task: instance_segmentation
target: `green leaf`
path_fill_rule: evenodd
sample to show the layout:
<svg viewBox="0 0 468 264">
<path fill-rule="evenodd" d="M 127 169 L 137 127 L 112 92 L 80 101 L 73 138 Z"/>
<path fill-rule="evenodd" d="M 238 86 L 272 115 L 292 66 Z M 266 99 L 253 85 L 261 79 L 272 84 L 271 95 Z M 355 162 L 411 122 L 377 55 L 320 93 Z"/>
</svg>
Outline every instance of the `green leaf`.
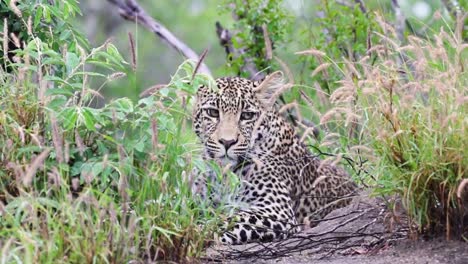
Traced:
<svg viewBox="0 0 468 264">
<path fill-rule="evenodd" d="M 85 62 L 88 64 L 90 64 L 102 67 L 108 69 L 114 69 L 113 65 L 109 63 L 104 61 L 100 61 L 99 59 L 89 59 Z"/>
<path fill-rule="evenodd" d="M 112 137 L 107 135 L 103 135 L 103 138 L 110 142 L 115 143 L 113 144 L 117 144 L 117 141 L 113 138 Z"/>
<path fill-rule="evenodd" d="M 64 63 L 64 61 L 60 58 L 46 58 L 41 62 L 45 65 L 63 65 Z"/>
<path fill-rule="evenodd" d="M 167 97 L 170 91 L 167 87 L 165 87 L 159 90 L 159 92 L 160 94 L 166 97 Z"/>
<path fill-rule="evenodd" d="M 144 152 L 145 148 L 145 144 L 146 145 L 144 141 L 145 140 L 141 140 L 134 145 L 134 149 L 140 152 Z"/>
<path fill-rule="evenodd" d="M 52 109 L 58 110 L 59 109 L 65 105 L 67 101 L 64 97 L 57 97 L 53 99 L 48 103 L 48 107 Z"/>
<path fill-rule="evenodd" d="M 43 9 L 42 11 L 42 6 L 39 6 L 36 11 L 33 24 L 35 28 L 39 25 L 40 21 L 41 21 L 42 15 Z"/>
<path fill-rule="evenodd" d="M 63 123 L 63 127 L 65 130 L 69 130 L 75 127 L 76 122 L 78 118 L 78 116 L 77 109 L 73 107 L 69 107 L 71 108 L 67 108 L 61 112 L 59 116 Z"/>
<path fill-rule="evenodd" d="M 107 50 L 108 54 L 112 56 L 117 63 L 121 63 L 125 62 L 125 61 L 121 55 L 118 50 L 113 44 L 109 44 L 107 47 Z"/>
<path fill-rule="evenodd" d="M 69 39 L 72 33 L 71 30 L 65 29 L 67 30 L 62 31 L 59 38 L 62 42 L 63 41 Z"/>
<path fill-rule="evenodd" d="M 83 107 L 81 112 L 84 124 L 88 130 L 94 131 L 96 130 L 95 126 L 96 120 L 94 116 L 94 114 L 89 108 Z"/>
<path fill-rule="evenodd" d="M 79 57 L 74 53 L 68 52 L 67 51 L 66 58 L 66 65 L 67 73 L 69 76 L 78 65 L 79 65 L 80 61 Z"/>
<path fill-rule="evenodd" d="M 74 76 L 75 75 L 84 75 L 91 76 L 104 77 L 108 77 L 105 75 L 100 73 L 94 72 L 82 71 L 78 71 L 80 72 L 75 72 Z"/>
<path fill-rule="evenodd" d="M 70 96 L 70 97 L 74 95 L 73 92 L 68 89 L 64 88 L 56 88 L 54 89 L 49 89 L 46 91 L 46 95 L 48 96 L 53 95 L 61 95 Z"/>
<path fill-rule="evenodd" d="M 46 22 L 49 23 L 51 22 L 51 16 L 49 10 L 49 9 L 44 6 L 43 7 L 43 16 Z"/>
<path fill-rule="evenodd" d="M 82 170 L 83 164 L 84 163 L 80 161 L 76 161 L 78 162 L 75 162 L 71 168 L 71 176 L 76 176 L 80 174 L 83 169 Z"/>
<path fill-rule="evenodd" d="M 128 98 L 121 98 L 112 102 L 111 105 L 118 110 L 126 113 L 130 113 L 133 112 L 133 105 L 132 101 Z"/>
<path fill-rule="evenodd" d="M 181 235 L 173 231 L 156 226 L 154 228 L 162 234 L 170 241 L 172 241 L 171 237 L 169 236 L 171 235 L 175 236 L 179 236 Z"/>
<path fill-rule="evenodd" d="M 92 167 L 91 173 L 92 171 L 93 176 L 99 176 L 104 169 L 102 162 L 96 162 Z"/>
</svg>

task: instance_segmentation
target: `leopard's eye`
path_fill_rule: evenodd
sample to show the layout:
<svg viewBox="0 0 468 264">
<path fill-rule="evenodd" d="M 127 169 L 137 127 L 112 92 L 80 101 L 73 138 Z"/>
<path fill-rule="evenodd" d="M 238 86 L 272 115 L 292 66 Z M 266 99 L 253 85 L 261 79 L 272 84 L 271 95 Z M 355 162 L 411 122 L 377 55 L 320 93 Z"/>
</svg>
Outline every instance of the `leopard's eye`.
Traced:
<svg viewBox="0 0 468 264">
<path fill-rule="evenodd" d="M 252 120 L 255 116 L 255 112 L 242 112 L 240 118 L 242 120 Z"/>
<path fill-rule="evenodd" d="M 206 112 L 208 115 L 209 116 L 213 118 L 218 118 L 219 116 L 219 111 L 216 109 L 212 108 L 208 108 L 207 110 L 206 108 Z"/>
</svg>

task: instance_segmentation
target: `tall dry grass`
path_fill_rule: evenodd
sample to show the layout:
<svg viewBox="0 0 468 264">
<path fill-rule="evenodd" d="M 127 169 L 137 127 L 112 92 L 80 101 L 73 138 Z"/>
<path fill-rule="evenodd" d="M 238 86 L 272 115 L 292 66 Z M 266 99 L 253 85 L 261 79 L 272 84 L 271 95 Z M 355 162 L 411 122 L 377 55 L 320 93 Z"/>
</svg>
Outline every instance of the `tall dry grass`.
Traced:
<svg viewBox="0 0 468 264">
<path fill-rule="evenodd" d="M 447 31 L 442 28 L 433 38 L 424 39 L 410 35 L 405 43 L 400 43 L 396 31 L 380 18 L 379 23 L 384 34 L 374 33 L 378 35 L 379 39 L 357 63 L 345 62 L 340 70 L 344 73 L 341 86 L 329 96 L 334 107 L 321 117 L 321 125 L 338 124 L 346 129 L 348 138 L 357 138 L 358 146 L 348 148 L 351 156 L 356 160 L 362 159 L 369 160 L 376 179 L 374 193 L 381 195 L 400 195 L 410 217 L 411 224 L 415 224 L 419 233 L 431 234 L 445 232 L 447 238 L 456 237 L 468 238 L 468 197 L 466 188 L 459 188 L 468 176 L 468 136 L 467 132 L 468 116 L 468 44 L 463 42 L 462 33 L 467 15 L 458 17 L 455 31 Z M 326 67 L 337 64 L 327 62 Z"/>
</svg>

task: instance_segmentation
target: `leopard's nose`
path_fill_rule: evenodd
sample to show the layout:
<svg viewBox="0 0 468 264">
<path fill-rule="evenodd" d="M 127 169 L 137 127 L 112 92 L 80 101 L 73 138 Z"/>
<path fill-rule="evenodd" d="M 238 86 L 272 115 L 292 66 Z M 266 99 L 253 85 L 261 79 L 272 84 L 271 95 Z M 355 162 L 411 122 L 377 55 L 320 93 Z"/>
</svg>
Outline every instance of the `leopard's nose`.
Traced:
<svg viewBox="0 0 468 264">
<path fill-rule="evenodd" d="M 221 139 L 223 138 L 219 139 L 219 142 L 225 147 L 226 151 L 239 140 L 235 139 L 231 139 L 227 140 L 228 139 Z"/>
</svg>

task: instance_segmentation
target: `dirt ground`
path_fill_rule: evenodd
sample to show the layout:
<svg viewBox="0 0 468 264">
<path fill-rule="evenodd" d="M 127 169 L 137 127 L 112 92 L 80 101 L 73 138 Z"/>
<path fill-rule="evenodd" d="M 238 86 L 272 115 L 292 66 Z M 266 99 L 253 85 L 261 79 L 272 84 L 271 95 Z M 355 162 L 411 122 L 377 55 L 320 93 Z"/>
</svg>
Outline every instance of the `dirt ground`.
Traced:
<svg viewBox="0 0 468 264">
<path fill-rule="evenodd" d="M 344 263 L 349 264 L 401 264 L 405 263 L 412 264 L 443 264 L 447 263 L 454 264 L 468 264 L 468 244 L 463 242 L 439 240 L 427 241 L 410 241 L 406 240 L 372 254 L 351 255 L 343 256 L 338 255 L 322 259 L 318 259 L 312 255 L 306 255 L 298 254 L 276 260 L 264 261 L 260 261 L 255 263 L 271 263 L 284 264 L 303 263 L 338 264 Z M 246 261 L 232 262 L 233 263 L 246 263 Z"/>
<path fill-rule="evenodd" d="M 335 211 L 328 215 L 325 220 L 313 228 L 304 231 L 287 240 L 269 243 L 254 243 L 245 245 L 228 247 L 218 246 L 211 248 L 203 262 L 210 263 L 216 262 L 227 263 L 264 263 L 287 264 L 303 263 L 334 264 L 344 263 L 349 264 L 396 264 L 407 263 L 426 264 L 439 263 L 468 264 L 468 243 L 459 241 L 447 241 L 443 239 L 436 239 L 427 241 L 421 240 L 411 240 L 407 238 L 409 230 L 405 215 L 401 210 L 388 211 L 386 202 L 380 199 L 370 198 L 364 194 L 354 200 L 350 206 Z"/>
</svg>

